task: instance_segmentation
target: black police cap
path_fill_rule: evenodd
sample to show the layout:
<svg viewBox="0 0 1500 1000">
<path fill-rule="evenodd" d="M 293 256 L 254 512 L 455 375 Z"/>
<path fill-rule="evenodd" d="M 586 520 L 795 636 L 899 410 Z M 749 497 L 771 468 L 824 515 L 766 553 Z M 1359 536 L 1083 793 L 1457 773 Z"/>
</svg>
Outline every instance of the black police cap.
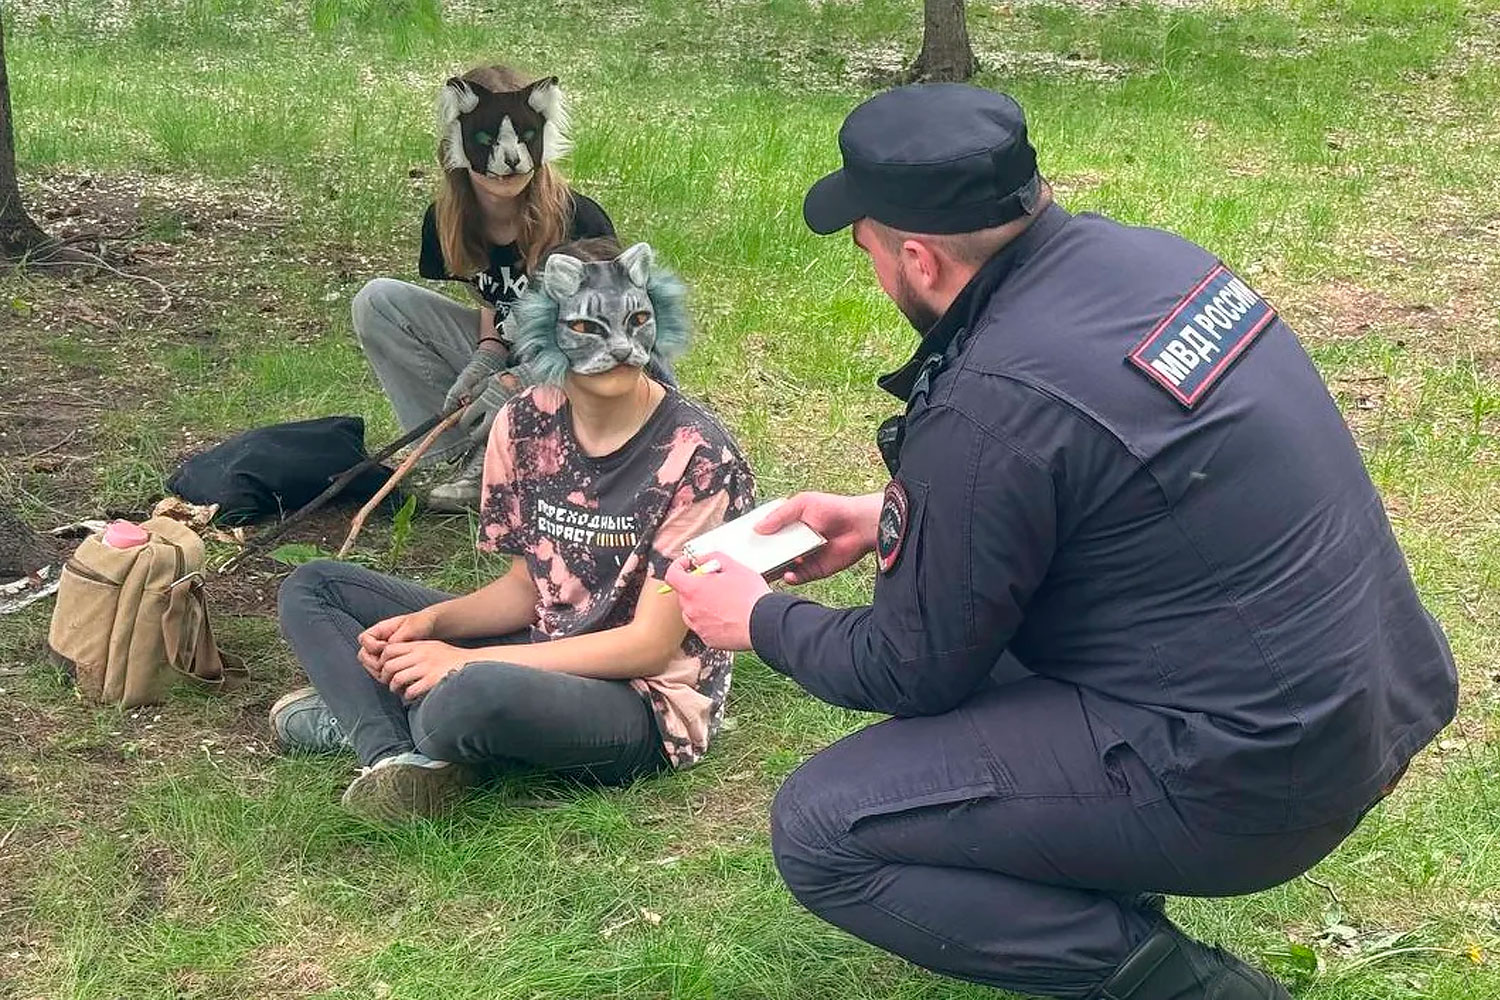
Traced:
<svg viewBox="0 0 1500 1000">
<path fill-rule="evenodd" d="M 808 191 L 804 203 L 804 221 L 818 234 L 832 233 L 866 217 L 909 232 L 929 234 L 964 233 L 1001 225 L 1033 210 L 1039 185 L 1035 151 L 1028 140 L 1024 112 L 1010 96 L 974 86 L 958 84 L 916 84 L 890 90 L 870 98 L 849 114 L 838 135 L 844 168 L 821 179 Z"/>
</svg>

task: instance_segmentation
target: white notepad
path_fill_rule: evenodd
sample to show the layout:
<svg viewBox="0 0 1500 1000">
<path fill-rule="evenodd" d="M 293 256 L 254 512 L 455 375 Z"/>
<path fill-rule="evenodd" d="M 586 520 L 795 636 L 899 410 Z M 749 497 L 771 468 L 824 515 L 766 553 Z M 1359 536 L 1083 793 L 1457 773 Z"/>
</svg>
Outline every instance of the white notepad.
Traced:
<svg viewBox="0 0 1500 1000">
<path fill-rule="evenodd" d="M 800 521 L 795 521 L 771 535 L 757 534 L 754 529 L 756 524 L 785 501 L 778 499 L 764 504 L 691 540 L 684 545 L 684 552 L 698 564 L 713 553 L 719 552 L 765 576 L 783 569 L 796 559 L 813 551 L 827 542 L 821 535 Z"/>
</svg>

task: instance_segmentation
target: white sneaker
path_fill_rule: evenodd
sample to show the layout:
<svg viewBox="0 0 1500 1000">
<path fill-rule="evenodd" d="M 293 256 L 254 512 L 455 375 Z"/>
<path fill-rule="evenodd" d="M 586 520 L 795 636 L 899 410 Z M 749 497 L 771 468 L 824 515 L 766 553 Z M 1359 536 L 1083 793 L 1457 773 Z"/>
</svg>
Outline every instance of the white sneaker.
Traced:
<svg viewBox="0 0 1500 1000">
<path fill-rule="evenodd" d="M 468 767 L 450 762 L 434 760 L 416 752 L 407 752 L 382 759 L 372 766 L 363 768 L 342 796 L 342 806 L 361 818 L 380 824 L 395 824 L 415 818 L 430 818 L 443 814 L 458 801 L 472 782 L 472 773 Z"/>
</svg>

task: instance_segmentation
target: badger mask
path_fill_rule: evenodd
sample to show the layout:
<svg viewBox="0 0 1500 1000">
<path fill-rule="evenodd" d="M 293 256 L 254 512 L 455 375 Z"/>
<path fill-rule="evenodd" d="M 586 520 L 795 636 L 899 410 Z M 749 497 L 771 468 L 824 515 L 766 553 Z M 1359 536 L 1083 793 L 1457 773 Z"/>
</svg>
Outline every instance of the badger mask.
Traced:
<svg viewBox="0 0 1500 1000">
<path fill-rule="evenodd" d="M 516 321 L 515 350 L 534 382 L 561 384 L 569 370 L 582 376 L 603 373 L 623 364 L 641 368 L 653 362 L 663 371 L 687 348 L 689 330 L 685 287 L 676 276 L 656 265 L 650 245 L 638 242 L 610 261 L 583 261 L 558 251 L 547 258 L 539 282 L 514 305 L 513 316 Z"/>
<path fill-rule="evenodd" d="M 476 82 L 451 77 L 438 94 L 437 111 L 442 164 L 446 170 L 472 169 L 480 173 L 501 176 L 529 173 L 541 164 L 560 158 L 569 151 L 565 103 L 556 77 L 547 77 L 517 91 L 492 92 Z"/>
</svg>

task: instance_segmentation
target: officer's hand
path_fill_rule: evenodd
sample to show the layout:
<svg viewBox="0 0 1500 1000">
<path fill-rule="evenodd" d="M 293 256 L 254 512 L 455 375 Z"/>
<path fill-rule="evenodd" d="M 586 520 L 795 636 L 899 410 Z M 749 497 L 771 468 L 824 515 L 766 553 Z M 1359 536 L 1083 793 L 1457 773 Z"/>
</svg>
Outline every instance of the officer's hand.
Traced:
<svg viewBox="0 0 1500 1000">
<path fill-rule="evenodd" d="M 665 581 L 677 594 L 684 622 L 709 647 L 722 650 L 739 651 L 751 649 L 750 618 L 755 604 L 770 591 L 768 583 L 752 570 L 722 554 L 714 553 L 703 559 L 701 564 L 717 563 L 718 569 L 712 573 L 694 574 L 695 563 L 685 555 L 669 566 Z"/>
<path fill-rule="evenodd" d="M 797 560 L 783 576 L 788 584 L 801 584 L 833 575 L 853 565 L 874 549 L 883 494 L 878 493 L 855 497 L 809 492 L 803 492 L 792 497 L 755 525 L 758 533 L 771 534 L 799 519 L 827 539 L 827 544 Z"/>
</svg>

